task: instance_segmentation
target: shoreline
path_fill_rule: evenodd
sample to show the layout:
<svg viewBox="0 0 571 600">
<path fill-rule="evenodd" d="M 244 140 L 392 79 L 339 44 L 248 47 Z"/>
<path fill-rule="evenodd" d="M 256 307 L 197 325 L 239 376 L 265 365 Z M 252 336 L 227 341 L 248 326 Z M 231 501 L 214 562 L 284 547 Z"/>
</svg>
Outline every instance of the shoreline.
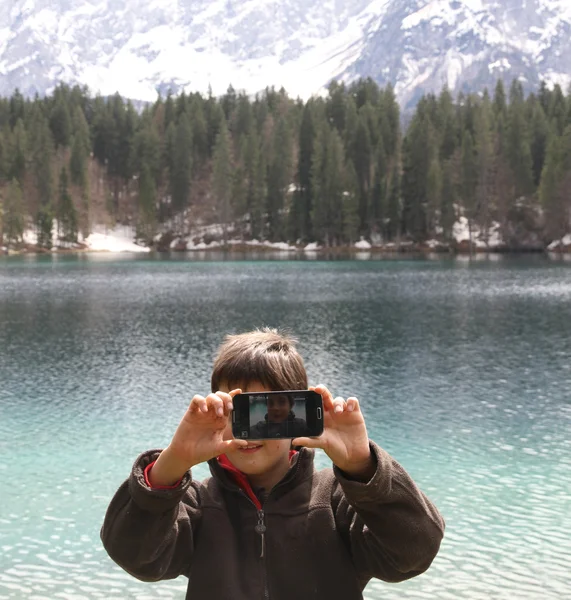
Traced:
<svg viewBox="0 0 571 600">
<path fill-rule="evenodd" d="M 521 255 L 542 254 L 552 256 L 571 254 L 571 247 L 561 247 L 553 249 L 536 247 L 526 248 L 493 247 L 489 248 L 481 247 L 470 249 L 462 245 L 458 247 L 450 246 L 431 247 L 421 244 L 408 244 L 398 247 L 393 245 L 387 246 L 372 246 L 368 248 L 362 248 L 351 246 L 323 247 L 282 247 L 268 243 L 264 244 L 234 243 L 223 245 L 218 243 L 194 248 L 163 248 L 139 246 L 138 250 L 132 249 L 117 250 L 104 248 L 92 248 L 80 243 L 75 248 L 63 247 L 43 249 L 29 244 L 22 248 L 0 248 L 0 256 L 23 256 L 101 254 L 157 254 L 188 255 L 219 252 L 226 254 L 273 254 L 277 253 L 295 256 L 303 255 L 312 256 L 321 255 L 333 256 L 385 255 L 389 257 L 438 255 L 443 256 Z"/>
</svg>

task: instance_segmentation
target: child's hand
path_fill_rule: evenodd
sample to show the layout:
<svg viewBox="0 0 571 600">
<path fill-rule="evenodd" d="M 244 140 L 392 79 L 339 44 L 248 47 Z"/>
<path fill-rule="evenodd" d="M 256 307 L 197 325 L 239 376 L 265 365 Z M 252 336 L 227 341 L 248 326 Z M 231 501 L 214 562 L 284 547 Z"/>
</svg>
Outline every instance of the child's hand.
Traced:
<svg viewBox="0 0 571 600">
<path fill-rule="evenodd" d="M 248 445 L 246 440 L 224 439 L 224 434 L 228 424 L 228 416 L 233 408 L 232 398 L 242 390 L 234 390 L 228 394 L 223 392 L 210 393 L 206 398 L 198 395 L 194 396 L 169 445 L 160 455 L 150 473 L 150 481 L 153 486 L 170 485 L 179 480 L 190 468 L 235 448 Z"/>
<path fill-rule="evenodd" d="M 324 432 L 319 438 L 300 437 L 293 440 L 291 444 L 323 449 L 335 465 L 347 474 L 357 479 L 367 480 L 371 478 L 375 471 L 375 463 L 370 451 L 369 440 L 363 415 L 360 409 L 358 400 L 354 397 L 345 400 L 339 397 L 334 399 L 328 389 L 323 385 L 308 388 L 317 392 L 322 396 L 324 409 Z"/>
</svg>

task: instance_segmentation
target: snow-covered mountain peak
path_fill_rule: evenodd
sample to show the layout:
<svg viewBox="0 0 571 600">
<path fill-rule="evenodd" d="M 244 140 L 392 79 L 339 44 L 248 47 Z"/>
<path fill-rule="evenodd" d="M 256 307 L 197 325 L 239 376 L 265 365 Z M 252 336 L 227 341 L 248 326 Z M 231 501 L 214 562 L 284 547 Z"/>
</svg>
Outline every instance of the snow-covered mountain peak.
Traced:
<svg viewBox="0 0 571 600">
<path fill-rule="evenodd" d="M 381 84 L 392 83 L 403 103 L 413 102 L 424 91 L 438 91 L 445 83 L 454 91 L 492 85 L 499 76 L 520 78 L 532 88 L 543 78 L 566 85 L 569 80 L 571 17 L 570 0 L 124 0 L 13 0 L 0 5 L 0 91 L 6 95 L 18 86 L 24 94 L 46 93 L 60 81 L 78 82 L 104 94 L 118 92 L 136 99 L 151 100 L 169 88 L 206 91 L 210 85 L 215 93 L 223 93 L 229 85 L 254 93 L 269 85 L 284 86 L 291 94 L 305 97 L 321 91 L 333 77 L 347 81 L 369 75 Z"/>
</svg>

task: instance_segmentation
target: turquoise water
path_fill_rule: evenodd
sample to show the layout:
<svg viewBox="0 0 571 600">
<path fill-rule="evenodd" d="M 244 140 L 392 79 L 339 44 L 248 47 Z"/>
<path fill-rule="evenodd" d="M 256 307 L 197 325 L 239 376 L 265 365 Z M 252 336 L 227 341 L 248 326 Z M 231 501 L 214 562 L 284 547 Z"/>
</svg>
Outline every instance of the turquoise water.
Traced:
<svg viewBox="0 0 571 600">
<path fill-rule="evenodd" d="M 366 599 L 561 599 L 571 595 L 571 264 L 539 258 L 499 258 L 472 263 L 462 260 L 322 261 L 202 261 L 84 256 L 80 257 L 0 259 L 0 599 L 107 599 L 184 598 L 185 579 L 153 585 L 137 582 L 113 564 L 100 546 L 99 530 L 107 504 L 140 450 L 165 445 L 193 394 L 208 391 L 212 355 L 224 334 L 266 325 L 287 327 L 298 337 L 312 383 L 325 382 L 335 393 L 360 397 L 371 437 L 395 456 L 439 507 L 448 524 L 440 554 L 427 574 L 397 586 L 372 581 L 365 593 Z M 320 453 L 319 465 L 328 464 Z"/>
</svg>

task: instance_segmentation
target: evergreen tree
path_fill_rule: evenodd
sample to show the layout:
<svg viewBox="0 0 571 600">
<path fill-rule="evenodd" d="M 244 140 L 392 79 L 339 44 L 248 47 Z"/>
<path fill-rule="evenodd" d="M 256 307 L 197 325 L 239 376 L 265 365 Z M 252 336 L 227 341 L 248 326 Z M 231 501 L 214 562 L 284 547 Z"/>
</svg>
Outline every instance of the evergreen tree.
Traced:
<svg viewBox="0 0 571 600">
<path fill-rule="evenodd" d="M 386 187 L 388 166 L 388 162 L 382 138 L 380 138 L 377 145 L 373 185 L 371 190 L 368 223 L 370 230 L 377 234 L 382 234 L 383 224 L 385 218 L 386 208 L 385 204 L 387 192 Z"/>
<path fill-rule="evenodd" d="M 363 232 L 367 229 L 369 197 L 371 189 L 371 178 L 373 151 L 369 129 L 367 121 L 362 114 L 358 119 L 351 152 L 359 186 L 359 195 L 360 199 L 359 203 L 360 231 Z"/>
<path fill-rule="evenodd" d="M 453 227 L 456 220 L 455 207 L 457 203 L 455 179 L 454 172 L 452 166 L 452 162 L 449 160 L 444 163 L 442 179 L 442 187 L 440 213 L 440 221 L 443 239 L 448 242 L 452 240 Z"/>
<path fill-rule="evenodd" d="M 251 220 L 251 234 L 254 239 L 265 239 L 267 228 L 267 216 L 264 210 L 264 200 L 267 193 L 266 170 L 267 170 L 265 157 L 265 153 L 259 152 L 257 155 L 257 159 L 254 164 L 253 181 L 249 201 Z"/>
<path fill-rule="evenodd" d="M 334 81 L 330 83 L 328 88 L 329 96 L 329 100 L 327 103 L 327 115 L 330 122 L 337 130 L 341 134 L 345 131 L 346 108 L 346 92 L 344 84 Z M 309 102 L 305 106 L 305 110 L 308 110 Z"/>
<path fill-rule="evenodd" d="M 439 97 L 439 109 L 442 121 L 440 153 L 441 160 L 445 161 L 451 158 L 458 146 L 458 132 L 456 122 L 455 108 L 453 104 L 453 99 L 448 89 L 444 88 Z"/>
<path fill-rule="evenodd" d="M 470 249 L 472 249 L 472 234 L 474 221 L 478 208 L 476 202 L 477 198 L 476 193 L 478 181 L 478 160 L 472 135 L 469 131 L 465 130 L 463 135 L 461 157 L 461 179 L 460 188 L 462 201 L 465 215 L 468 220 L 469 233 L 470 239 Z"/>
<path fill-rule="evenodd" d="M 425 239 L 427 234 L 426 219 L 427 197 L 426 193 L 427 187 L 428 173 L 437 147 L 434 142 L 434 133 L 430 122 L 428 118 L 417 113 L 411 123 L 403 144 L 403 171 L 402 180 L 403 222 L 404 230 L 413 240 L 418 241 Z"/>
<path fill-rule="evenodd" d="M 293 212 L 294 224 L 292 228 L 293 238 L 308 241 L 312 239 L 311 214 L 313 203 L 313 193 L 311 176 L 312 162 L 316 132 L 314 124 L 313 104 L 310 100 L 305 106 L 299 132 L 299 148 L 297 178 L 297 187 L 294 198 L 295 206 Z"/>
<path fill-rule="evenodd" d="M 523 93 L 520 82 L 515 82 L 512 87 L 511 100 L 508 112 L 508 117 L 506 147 L 506 154 L 513 173 L 515 193 L 516 197 L 524 196 L 531 193 L 533 188 L 533 179 L 532 162 L 527 125 L 524 114 Z"/>
<path fill-rule="evenodd" d="M 147 164 L 143 163 L 140 168 L 138 196 L 138 223 L 137 228 L 139 236 L 148 242 L 152 239 L 156 229 L 156 193 L 155 180 L 151 170 Z"/>
<path fill-rule="evenodd" d="M 205 162 L 209 156 L 209 140 L 208 127 L 203 107 L 203 102 L 201 98 L 197 98 L 192 102 L 190 117 L 192 125 L 193 139 L 193 162 L 197 167 Z"/>
<path fill-rule="evenodd" d="M 50 125 L 52 134 L 56 147 L 67 147 L 69 146 L 72 133 L 72 121 L 67 103 L 60 93 L 56 98 L 50 117 Z"/>
<path fill-rule="evenodd" d="M 530 149 L 532 162 L 533 180 L 533 184 L 536 189 L 539 185 L 545 160 L 546 149 L 549 132 L 549 128 L 546 116 L 540 104 L 536 101 L 532 107 L 532 111 L 530 127 L 530 138 L 531 136 Z"/>
<path fill-rule="evenodd" d="M 53 212 L 53 160 L 54 146 L 50 129 L 46 119 L 39 115 L 34 127 L 35 133 L 32 150 L 33 154 L 32 167 L 36 192 L 37 196 L 36 201 L 37 206 L 36 223 L 38 245 L 43 248 L 51 248 L 52 242 Z"/>
<path fill-rule="evenodd" d="M 5 197 L 2 208 L 2 236 L 5 243 L 10 244 L 17 244 L 22 241 L 25 225 L 25 209 L 21 187 L 17 179 L 13 179 L 10 184 Z"/>
<path fill-rule="evenodd" d="M 490 200 L 493 194 L 493 168 L 494 160 L 493 117 L 492 108 L 489 98 L 485 96 L 479 105 L 474 117 L 474 141 L 477 158 L 477 183 L 475 199 L 477 209 L 472 216 L 479 221 L 485 232 L 486 239 L 490 224 Z"/>
<path fill-rule="evenodd" d="M 336 245 L 341 241 L 344 231 L 347 232 L 347 204 L 344 200 L 345 186 L 346 182 L 343 170 L 344 163 L 343 146 L 340 136 L 336 129 L 331 129 L 328 125 L 324 124 L 320 131 L 321 139 L 315 146 L 321 150 L 320 155 L 315 157 L 314 167 L 312 173 L 312 182 L 315 193 L 315 201 L 312 213 L 313 228 L 317 239 L 323 242 L 327 247 Z"/>
<path fill-rule="evenodd" d="M 77 242 L 78 225 L 77 222 L 77 214 L 68 187 L 68 177 L 66 168 L 64 166 L 60 172 L 59 185 L 59 192 L 56 215 L 58 230 L 58 236 L 61 241 L 68 242 Z"/>
<path fill-rule="evenodd" d="M 220 130 L 217 137 L 214 149 L 213 162 L 212 183 L 211 185 L 215 203 L 218 222 L 222 224 L 223 232 L 223 241 L 226 246 L 227 241 L 227 230 L 231 219 L 230 200 L 230 195 L 232 191 L 233 176 L 233 172 L 228 130 L 226 125 L 226 121 L 222 121 Z"/>
<path fill-rule="evenodd" d="M 434 156 L 430 165 L 427 176 L 426 194 L 427 200 L 427 231 L 429 235 L 436 230 L 437 224 L 439 221 L 440 209 L 442 202 L 442 190 L 443 186 L 442 173 L 440 162 L 437 156 Z"/>
<path fill-rule="evenodd" d="M 561 239 L 566 232 L 566 224 L 562 221 L 561 216 L 563 212 L 563 200 L 561 192 L 561 167 L 563 160 L 562 139 L 556 134 L 556 127 L 554 127 L 549 139 L 546 156 L 545 165 L 542 174 L 539 193 L 545 216 L 545 230 L 548 242 L 555 240 Z"/>
<path fill-rule="evenodd" d="M 343 240 L 352 246 L 357 240 L 359 232 L 359 186 L 354 166 L 352 161 L 348 161 L 346 167 L 345 186 L 345 190 L 343 194 Z"/>
<path fill-rule="evenodd" d="M 286 208 L 286 195 L 292 179 L 293 164 L 292 159 L 291 136 L 286 118 L 282 117 L 278 122 L 273 136 L 271 158 L 268 170 L 267 187 L 267 201 L 269 236 L 272 241 L 278 241 L 283 238 L 285 231 L 285 225 L 284 212 Z"/>
<path fill-rule="evenodd" d="M 402 226 L 402 208 L 401 185 L 400 166 L 395 166 L 390 174 L 390 179 L 387 186 L 389 193 L 387 201 L 387 223 L 385 229 L 388 241 L 399 240 Z"/>
<path fill-rule="evenodd" d="M 183 215 L 184 210 L 188 207 L 189 201 L 190 188 L 192 168 L 192 130 L 186 113 L 182 113 L 179 117 L 174 132 L 174 137 L 170 161 L 172 168 L 170 175 L 170 182 L 172 201 L 172 214 L 178 216 L 182 233 Z"/>
<path fill-rule="evenodd" d="M 8 175 L 10 179 L 16 179 L 22 184 L 24 180 L 24 176 L 26 172 L 27 165 L 28 143 L 28 139 L 25 127 L 23 122 L 20 118 L 16 123 L 11 139 L 11 160 L 7 159 L 10 164 L 8 171 Z"/>
<path fill-rule="evenodd" d="M 16 89 L 10 98 L 9 105 L 9 112 L 10 126 L 13 130 L 19 120 L 24 121 L 26 117 L 26 101 L 21 93 L 17 87 Z"/>
<path fill-rule="evenodd" d="M 549 123 L 554 126 L 557 135 L 562 136 L 567 123 L 567 104 L 560 85 L 556 84 L 551 94 L 551 99 L 548 110 L 548 115 Z"/>
</svg>

